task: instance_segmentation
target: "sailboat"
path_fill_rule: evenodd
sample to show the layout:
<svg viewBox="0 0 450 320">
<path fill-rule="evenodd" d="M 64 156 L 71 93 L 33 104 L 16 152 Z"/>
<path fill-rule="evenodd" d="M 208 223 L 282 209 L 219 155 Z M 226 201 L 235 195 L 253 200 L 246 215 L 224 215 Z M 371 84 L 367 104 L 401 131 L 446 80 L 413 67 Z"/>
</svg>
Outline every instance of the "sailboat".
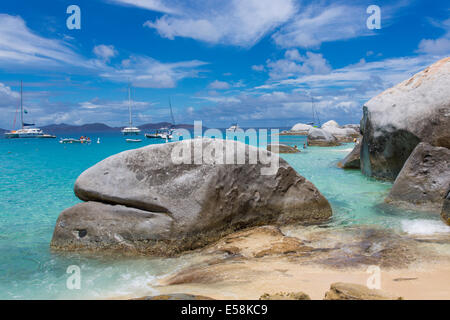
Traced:
<svg viewBox="0 0 450 320">
<path fill-rule="evenodd" d="M 145 136 L 149 139 L 162 139 L 167 141 L 173 139 L 173 132 L 174 132 L 173 128 L 175 125 L 175 121 L 174 117 L 170 98 L 169 97 L 169 102 L 170 114 L 172 122 L 169 128 L 161 128 L 158 130 L 153 134 L 146 133 Z"/>
<path fill-rule="evenodd" d="M 26 128 L 29 127 L 34 126 L 34 124 L 26 123 L 24 121 L 23 95 L 23 82 L 21 81 L 20 101 L 21 117 L 21 129 L 15 130 L 10 131 L 5 133 L 5 138 L 11 139 L 14 138 L 57 138 L 53 135 L 45 134 L 41 129 L 37 128 Z"/>
<path fill-rule="evenodd" d="M 133 126 L 132 121 L 132 114 L 131 107 L 132 109 L 131 98 L 131 85 L 128 86 L 128 91 L 129 117 L 129 126 L 124 128 L 121 132 L 124 134 L 122 135 L 139 135 L 141 131 L 139 128 Z"/>
</svg>

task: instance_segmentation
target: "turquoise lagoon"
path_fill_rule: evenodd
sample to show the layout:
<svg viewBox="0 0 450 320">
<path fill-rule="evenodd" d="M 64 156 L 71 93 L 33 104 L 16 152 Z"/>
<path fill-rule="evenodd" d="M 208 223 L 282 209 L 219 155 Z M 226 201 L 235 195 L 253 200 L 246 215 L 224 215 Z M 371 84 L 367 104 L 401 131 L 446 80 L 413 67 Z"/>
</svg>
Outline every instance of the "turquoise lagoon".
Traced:
<svg viewBox="0 0 450 320">
<path fill-rule="evenodd" d="M 128 144 L 119 133 L 109 134 L 92 134 L 89 135 L 94 142 L 90 145 L 64 145 L 55 140 L 12 140 L 0 139 L 0 299 L 91 299 L 129 295 L 137 296 L 157 293 L 150 285 L 156 279 L 183 266 L 186 262 L 179 258 L 170 259 L 134 258 L 120 258 L 102 255 L 87 255 L 59 253 L 52 252 L 49 248 L 55 222 L 61 211 L 79 202 L 73 192 L 73 184 L 79 174 L 102 159 L 122 151 L 147 145 L 156 141 L 145 140 L 140 144 Z M 401 233 L 426 235 L 450 232 L 437 215 L 392 209 L 383 204 L 383 199 L 393 184 L 364 177 L 359 171 L 345 171 L 336 167 L 336 163 L 352 150 L 354 144 L 345 144 L 338 147 L 327 148 L 311 147 L 298 154 L 282 155 L 301 174 L 314 183 L 330 202 L 333 208 L 333 218 L 327 223 L 327 227 L 342 228 L 359 225 L 388 228 Z M 66 282 L 69 276 L 66 271 L 71 264 L 81 267 L 81 290 L 67 290 Z M 279 142 L 302 147 L 306 137 L 290 136 L 281 136 Z M 100 144 L 95 143 L 99 136 L 101 140 Z"/>
</svg>

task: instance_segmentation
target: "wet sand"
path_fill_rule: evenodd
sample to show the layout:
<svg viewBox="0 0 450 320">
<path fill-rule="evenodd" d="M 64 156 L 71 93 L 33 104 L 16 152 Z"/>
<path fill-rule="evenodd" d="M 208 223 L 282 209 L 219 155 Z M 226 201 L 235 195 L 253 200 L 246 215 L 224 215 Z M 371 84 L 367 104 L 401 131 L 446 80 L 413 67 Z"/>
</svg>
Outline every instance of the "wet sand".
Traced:
<svg viewBox="0 0 450 320">
<path fill-rule="evenodd" d="M 323 299 L 331 284 L 337 282 L 344 282 L 365 285 L 372 274 L 367 271 L 369 265 L 380 267 L 380 289 L 392 295 L 406 299 L 450 299 L 450 239 L 448 234 L 438 235 L 431 237 L 413 237 L 379 229 L 360 227 L 340 229 L 302 228 L 288 227 L 282 231 L 274 227 L 259 227 L 233 234 L 203 249 L 184 255 L 191 265 L 148 285 L 162 294 L 177 293 L 186 293 L 206 296 L 216 299 L 257 299 L 265 293 L 274 294 L 280 292 L 304 292 L 314 299 Z"/>
<path fill-rule="evenodd" d="M 257 299 L 264 293 L 274 294 L 278 292 L 303 292 L 309 295 L 311 299 L 320 300 L 324 298 L 325 292 L 329 290 L 331 284 L 337 282 L 344 282 L 365 285 L 370 274 L 366 273 L 367 268 L 335 270 L 315 266 L 300 266 L 290 263 L 275 261 L 266 261 L 262 262 L 247 262 L 241 271 L 238 265 L 234 268 L 213 268 L 211 272 L 221 272 L 225 279 L 212 283 L 203 284 L 197 283 L 163 286 L 155 288 L 162 293 L 188 292 L 193 294 L 202 295 L 217 299 Z M 450 299 L 450 264 L 444 265 L 428 265 L 418 269 L 413 268 L 394 270 L 381 270 L 381 289 L 391 294 L 408 300 L 417 299 L 421 300 L 432 299 L 439 299 L 446 300 Z M 242 277 L 238 274 L 243 270 Z"/>
</svg>

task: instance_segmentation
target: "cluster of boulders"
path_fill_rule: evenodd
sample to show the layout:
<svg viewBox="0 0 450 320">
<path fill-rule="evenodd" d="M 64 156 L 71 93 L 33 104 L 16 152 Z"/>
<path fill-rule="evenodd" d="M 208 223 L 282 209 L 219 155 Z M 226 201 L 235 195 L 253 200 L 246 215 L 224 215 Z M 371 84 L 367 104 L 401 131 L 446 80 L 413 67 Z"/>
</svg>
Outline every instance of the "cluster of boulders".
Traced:
<svg viewBox="0 0 450 320">
<path fill-rule="evenodd" d="M 307 142 L 309 146 L 337 146 L 342 143 L 353 142 L 360 137 L 359 129 L 359 125 L 351 125 L 340 126 L 335 120 L 330 120 L 322 125 L 321 128 L 311 126 L 311 125 L 299 123 L 293 126 L 289 133 L 292 134 L 303 135 L 307 136 Z"/>
<path fill-rule="evenodd" d="M 366 286 L 358 284 L 338 282 L 330 284 L 330 289 L 324 294 L 324 300 L 403 300 L 402 297 L 377 289 L 371 289 Z M 170 294 L 165 294 L 154 296 L 147 296 L 132 300 L 214 300 L 213 298 L 200 295 L 181 293 L 174 293 Z M 288 292 L 266 293 L 260 296 L 259 300 L 311 300 L 310 295 L 300 291 L 298 292 Z"/>
<path fill-rule="evenodd" d="M 448 222 L 448 200 L 450 186 L 450 58 L 446 58 L 439 61 L 405 81 L 383 92 L 366 103 L 363 108 L 363 116 L 360 129 L 363 135 L 361 144 L 356 146 L 354 151 L 340 164 L 345 168 L 345 163 L 356 163 L 356 157 L 359 152 L 361 170 L 365 175 L 386 180 L 395 181 L 393 187 L 386 200 L 391 204 L 428 211 L 440 212 L 444 220 Z"/>
<path fill-rule="evenodd" d="M 343 127 L 339 126 L 337 122 L 332 119 L 324 124 L 321 128 L 312 128 L 308 133 L 307 141 L 309 146 L 336 146 L 341 145 L 341 143 L 355 142 L 360 137 L 359 130 L 357 130 L 352 127 Z"/>
<path fill-rule="evenodd" d="M 54 249 L 77 250 L 117 249 L 153 255 L 168 256 L 204 246 L 234 231 L 248 227 L 262 225 L 283 225 L 291 223 L 312 223 L 326 221 L 332 214 L 330 204 L 314 185 L 296 172 L 289 164 L 274 153 L 235 141 L 214 139 L 193 139 L 151 146 L 123 152 L 105 159 L 81 174 L 75 184 L 75 193 L 83 202 L 63 211 L 57 220 L 51 244 Z M 231 150 L 243 150 L 243 163 L 229 164 L 223 161 Z M 270 176 L 262 173 L 268 162 L 260 159 L 271 159 L 269 166 L 276 164 L 275 171 Z M 174 161 L 173 157 L 183 150 L 189 153 L 188 161 Z M 251 154 L 258 154 L 258 161 L 252 163 Z M 203 150 L 203 157 L 195 153 L 196 148 Z M 206 162 L 206 152 L 213 157 Z"/>
<path fill-rule="evenodd" d="M 378 289 L 371 289 L 366 286 L 358 284 L 338 282 L 336 283 L 332 283 L 329 290 L 325 293 L 324 300 L 403 300 L 403 298 Z M 289 293 L 283 292 L 272 294 L 264 293 L 258 300 L 311 300 L 310 296 L 303 292 L 291 292 Z"/>
</svg>

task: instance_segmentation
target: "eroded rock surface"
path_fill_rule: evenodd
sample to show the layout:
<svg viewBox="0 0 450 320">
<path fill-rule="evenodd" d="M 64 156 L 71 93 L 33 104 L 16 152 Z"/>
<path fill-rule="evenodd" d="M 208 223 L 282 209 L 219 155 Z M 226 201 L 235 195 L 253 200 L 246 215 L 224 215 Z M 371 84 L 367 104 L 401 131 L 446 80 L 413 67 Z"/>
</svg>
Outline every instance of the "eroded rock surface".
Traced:
<svg viewBox="0 0 450 320">
<path fill-rule="evenodd" d="M 309 146 L 336 146 L 340 145 L 340 143 L 336 137 L 327 131 L 322 129 L 314 128 L 313 128 L 308 132 L 307 142 Z"/>
<path fill-rule="evenodd" d="M 330 120 L 322 125 L 322 129 L 328 132 L 334 136 L 335 137 L 336 137 L 339 142 L 351 142 L 353 141 L 360 136 L 359 131 L 360 130 L 356 131 L 353 127 L 346 126 L 348 127 L 341 127 L 336 121 L 332 120 Z"/>
<path fill-rule="evenodd" d="M 445 199 L 444 202 L 441 213 L 441 216 L 445 223 L 446 222 L 450 227 L 450 190 L 449 190 Z"/>
<path fill-rule="evenodd" d="M 383 92 L 366 103 L 363 109 L 363 118 L 361 122 L 361 129 L 363 136 L 361 157 L 362 171 L 366 175 L 394 181 L 409 156 L 420 142 L 427 142 L 433 146 L 450 148 L 450 58 L 446 58 L 439 61 L 405 81 Z"/>
<path fill-rule="evenodd" d="M 360 169 L 360 161 L 361 143 L 357 141 L 354 148 L 343 160 L 338 163 L 338 166 L 345 169 Z"/>
<path fill-rule="evenodd" d="M 313 184 L 300 175 L 286 162 L 273 153 L 234 141 L 207 139 L 196 139 L 150 146 L 117 154 L 104 160 L 82 173 L 75 183 L 75 193 L 82 200 L 86 201 L 62 212 L 56 224 L 51 246 L 56 249 L 74 250 L 121 249 L 128 251 L 136 251 L 146 254 L 167 256 L 204 246 L 234 231 L 248 227 L 267 224 L 282 225 L 293 223 L 313 223 L 325 221 L 331 216 L 331 208 L 328 202 Z M 242 150 L 244 164 L 224 164 L 228 148 Z M 190 153 L 189 163 L 179 163 L 173 160 L 173 155 L 184 151 Z M 198 147 L 203 149 L 203 163 L 194 164 L 194 149 Z M 266 165 L 259 160 L 254 164 L 249 163 L 254 151 L 260 158 L 275 160 Z M 261 174 L 272 165 L 274 169 L 272 176 Z"/>
<path fill-rule="evenodd" d="M 325 295 L 325 300 L 402 300 L 402 298 L 390 294 L 382 291 L 374 289 L 370 289 L 366 286 L 357 284 L 345 283 L 339 282 L 331 284 L 330 289 Z"/>
<path fill-rule="evenodd" d="M 444 200 L 450 187 L 450 149 L 443 147 L 434 147 L 427 143 L 420 143 L 414 150 L 406 162 L 403 168 L 396 179 L 394 184 L 386 200 L 386 202 L 411 209 L 419 209 L 428 211 L 441 212 Z"/>
</svg>

